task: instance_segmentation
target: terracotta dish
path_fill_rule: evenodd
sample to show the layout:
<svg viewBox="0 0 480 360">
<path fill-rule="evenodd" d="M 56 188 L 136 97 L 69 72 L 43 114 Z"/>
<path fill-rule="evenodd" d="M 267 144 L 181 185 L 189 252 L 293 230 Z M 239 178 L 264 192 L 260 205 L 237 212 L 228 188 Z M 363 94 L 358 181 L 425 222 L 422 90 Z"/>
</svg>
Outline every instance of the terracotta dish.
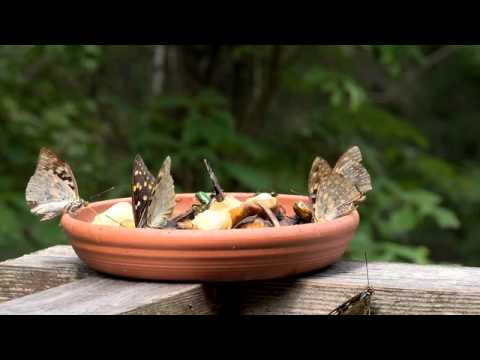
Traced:
<svg viewBox="0 0 480 360">
<path fill-rule="evenodd" d="M 257 280 L 279 278 L 313 271 L 327 266 L 339 260 L 343 255 L 359 224 L 358 211 L 325 224 L 310 224 L 275 228 L 220 230 L 210 231 L 165 229 L 161 230 L 145 229 L 131 229 L 90 224 L 94 217 L 94 212 L 84 208 L 74 216 L 64 214 L 61 223 L 77 255 L 90 267 L 100 272 L 128 278 L 183 282 L 220 282 Z M 189 209 L 195 199 L 194 194 L 179 194 L 174 216 Z M 287 215 L 292 215 L 292 204 L 297 201 L 309 201 L 305 196 L 279 195 L 278 200 L 287 210 Z M 118 199 L 94 203 L 89 206 L 99 213 L 104 211 L 119 201 L 129 201 L 129 199 Z M 236 193 L 232 195 L 242 201 L 254 195 L 253 194 Z"/>
</svg>

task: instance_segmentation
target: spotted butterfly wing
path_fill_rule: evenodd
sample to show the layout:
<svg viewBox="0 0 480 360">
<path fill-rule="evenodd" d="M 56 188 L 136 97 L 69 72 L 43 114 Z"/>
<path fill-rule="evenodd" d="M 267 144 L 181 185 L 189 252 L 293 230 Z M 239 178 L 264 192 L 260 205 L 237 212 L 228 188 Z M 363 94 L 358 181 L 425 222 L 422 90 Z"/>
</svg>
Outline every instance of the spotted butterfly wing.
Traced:
<svg viewBox="0 0 480 360">
<path fill-rule="evenodd" d="M 136 155 L 134 161 L 132 179 L 132 207 L 133 209 L 135 226 L 138 228 L 144 227 L 146 223 L 147 217 L 146 218 L 147 212 L 146 211 L 151 200 L 152 193 L 156 183 L 155 177 L 151 174 L 140 155 Z"/>
<path fill-rule="evenodd" d="M 156 184 L 151 195 L 151 200 L 147 208 L 147 213 L 146 226 L 150 228 L 162 228 L 166 226 L 168 221 L 174 210 L 176 204 L 175 197 L 174 182 L 171 173 L 171 158 L 167 156 L 159 172 Z"/>
<path fill-rule="evenodd" d="M 329 221 L 348 214 L 355 210 L 357 204 L 365 200 L 365 193 L 372 190 L 370 175 L 361 163 L 363 159 L 361 152 L 358 146 L 354 146 L 345 152 L 339 159 L 333 169 L 330 166 L 323 158 L 317 157 L 314 161 L 309 176 L 309 193 L 314 209 L 314 218 L 315 222 L 320 222 Z"/>
<path fill-rule="evenodd" d="M 318 189 L 314 206 L 314 220 L 318 223 L 330 221 L 348 214 L 355 210 L 356 206 L 355 204 L 363 199 L 363 194 L 358 191 L 354 184 L 352 184 L 349 180 L 338 174 L 333 173 L 320 182 Z"/>
<path fill-rule="evenodd" d="M 332 170 L 330 166 L 327 161 L 320 157 L 316 157 L 313 162 L 311 168 L 308 179 L 308 185 L 309 195 L 312 203 L 315 203 L 315 199 L 317 194 L 320 183 L 331 174 Z"/>
<path fill-rule="evenodd" d="M 360 192 L 365 193 L 372 190 L 371 178 L 368 172 L 365 168 L 361 163 L 363 159 L 361 152 L 358 146 L 354 146 L 345 152 L 339 159 L 334 167 L 333 172 L 337 173 L 342 175 L 353 183 L 357 187 Z"/>
<path fill-rule="evenodd" d="M 73 172 L 68 164 L 62 160 L 52 151 L 46 148 L 41 148 L 35 172 L 28 182 L 25 194 L 27 203 L 30 208 L 32 213 L 41 217 L 41 221 L 50 220 L 60 215 L 66 211 L 71 212 L 87 204 L 79 196 L 78 187 Z"/>
<path fill-rule="evenodd" d="M 358 146 L 354 146 L 350 148 L 338 159 L 338 160 L 335 167 L 340 168 L 345 164 L 351 161 L 358 162 L 356 163 L 360 163 L 363 161 L 363 157 L 361 153 L 360 149 Z"/>
</svg>

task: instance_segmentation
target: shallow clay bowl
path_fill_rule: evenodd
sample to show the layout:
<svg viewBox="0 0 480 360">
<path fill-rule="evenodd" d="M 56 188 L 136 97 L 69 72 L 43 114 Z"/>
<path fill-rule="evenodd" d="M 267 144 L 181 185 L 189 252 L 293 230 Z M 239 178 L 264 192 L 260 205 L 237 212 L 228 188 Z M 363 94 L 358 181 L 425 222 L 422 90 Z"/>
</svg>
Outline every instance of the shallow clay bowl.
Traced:
<svg viewBox="0 0 480 360">
<path fill-rule="evenodd" d="M 327 266 L 339 260 L 343 255 L 359 224 L 359 216 L 357 212 L 324 224 L 309 224 L 276 228 L 221 230 L 209 231 L 164 229 L 160 230 L 148 229 L 130 229 L 119 227 L 113 227 L 91 224 L 95 215 L 90 209 L 81 209 L 75 216 L 63 215 L 61 223 L 77 255 L 90 267 L 100 272 L 123 277 L 150 280 L 198 282 L 220 282 L 257 280 L 279 278 L 313 271 Z M 179 194 L 174 216 L 190 208 L 195 199 L 194 194 Z M 292 205 L 297 201 L 309 201 L 305 196 L 278 195 L 279 202 L 285 207 L 288 215 L 292 215 Z M 118 199 L 90 204 L 90 206 L 99 214 L 119 201 L 130 201 L 130 199 Z M 242 201 L 255 195 L 237 193 L 232 195 Z"/>
</svg>

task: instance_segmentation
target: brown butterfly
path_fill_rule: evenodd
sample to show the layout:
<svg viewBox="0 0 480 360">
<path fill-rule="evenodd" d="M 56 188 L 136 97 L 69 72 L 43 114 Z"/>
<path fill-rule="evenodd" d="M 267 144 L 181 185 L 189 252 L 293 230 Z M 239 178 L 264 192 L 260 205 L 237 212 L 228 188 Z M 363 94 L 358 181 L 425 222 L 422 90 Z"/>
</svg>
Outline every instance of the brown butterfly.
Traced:
<svg viewBox="0 0 480 360">
<path fill-rule="evenodd" d="M 27 203 L 30 208 L 32 213 L 41 217 L 41 221 L 50 220 L 66 212 L 73 213 L 77 210 L 88 205 L 88 203 L 79 197 L 78 187 L 73 173 L 69 165 L 63 161 L 52 151 L 46 148 L 41 148 L 35 172 L 28 182 L 25 195 Z"/>
<path fill-rule="evenodd" d="M 367 280 L 368 284 L 367 289 L 356 295 L 335 309 L 328 314 L 330 315 L 371 315 L 371 300 L 374 293 L 374 288 L 370 287 L 368 273 L 368 266 L 367 259 L 365 253 L 365 257 L 367 272 Z"/>
<path fill-rule="evenodd" d="M 328 314 L 331 315 L 371 315 L 371 309 L 370 305 L 371 303 L 371 299 L 374 293 L 374 289 L 369 287 L 369 288 L 353 297 L 343 304 Z"/>
<path fill-rule="evenodd" d="M 132 181 L 132 204 L 134 215 L 135 226 L 138 228 L 162 228 L 166 226 L 176 204 L 175 199 L 174 182 L 171 173 L 171 158 L 167 155 L 156 179 L 149 171 L 140 155 L 137 155 L 134 162 Z"/>
<path fill-rule="evenodd" d="M 309 195 L 314 208 L 314 218 L 315 222 L 320 222 L 329 221 L 348 214 L 356 208 L 357 204 L 365 200 L 365 193 L 372 190 L 371 179 L 369 174 L 362 164 L 362 156 L 359 148 L 355 145 L 341 156 L 332 170 L 327 161 L 320 157 L 316 157 L 311 168 L 308 181 Z"/>
</svg>

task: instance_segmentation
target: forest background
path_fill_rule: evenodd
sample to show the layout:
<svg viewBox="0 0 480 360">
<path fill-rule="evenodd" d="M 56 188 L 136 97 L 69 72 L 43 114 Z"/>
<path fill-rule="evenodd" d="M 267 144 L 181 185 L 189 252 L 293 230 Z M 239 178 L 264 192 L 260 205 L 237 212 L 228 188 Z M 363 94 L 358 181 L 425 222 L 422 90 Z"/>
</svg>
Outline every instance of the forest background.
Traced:
<svg viewBox="0 0 480 360">
<path fill-rule="evenodd" d="M 49 146 L 73 167 L 83 199 L 115 186 L 104 198 L 129 197 L 132 162 L 138 152 L 155 173 L 166 156 L 171 154 L 177 193 L 211 189 L 201 159 L 208 158 L 225 190 L 233 192 L 260 191 L 306 194 L 307 173 L 315 156 L 320 154 L 332 164 L 351 144 L 360 146 L 375 189 L 360 207 L 361 225 L 346 254 L 347 258 L 362 259 L 366 249 L 370 260 L 424 263 L 452 263 L 480 267 L 479 217 L 480 211 L 480 121 L 480 47 L 475 45 L 442 45 L 241 46 L 199 45 L 194 46 L 0 45 L 0 261 L 67 241 L 56 221 L 41 224 L 27 209 L 24 192 L 27 182 L 34 171 L 40 147 Z"/>
</svg>

